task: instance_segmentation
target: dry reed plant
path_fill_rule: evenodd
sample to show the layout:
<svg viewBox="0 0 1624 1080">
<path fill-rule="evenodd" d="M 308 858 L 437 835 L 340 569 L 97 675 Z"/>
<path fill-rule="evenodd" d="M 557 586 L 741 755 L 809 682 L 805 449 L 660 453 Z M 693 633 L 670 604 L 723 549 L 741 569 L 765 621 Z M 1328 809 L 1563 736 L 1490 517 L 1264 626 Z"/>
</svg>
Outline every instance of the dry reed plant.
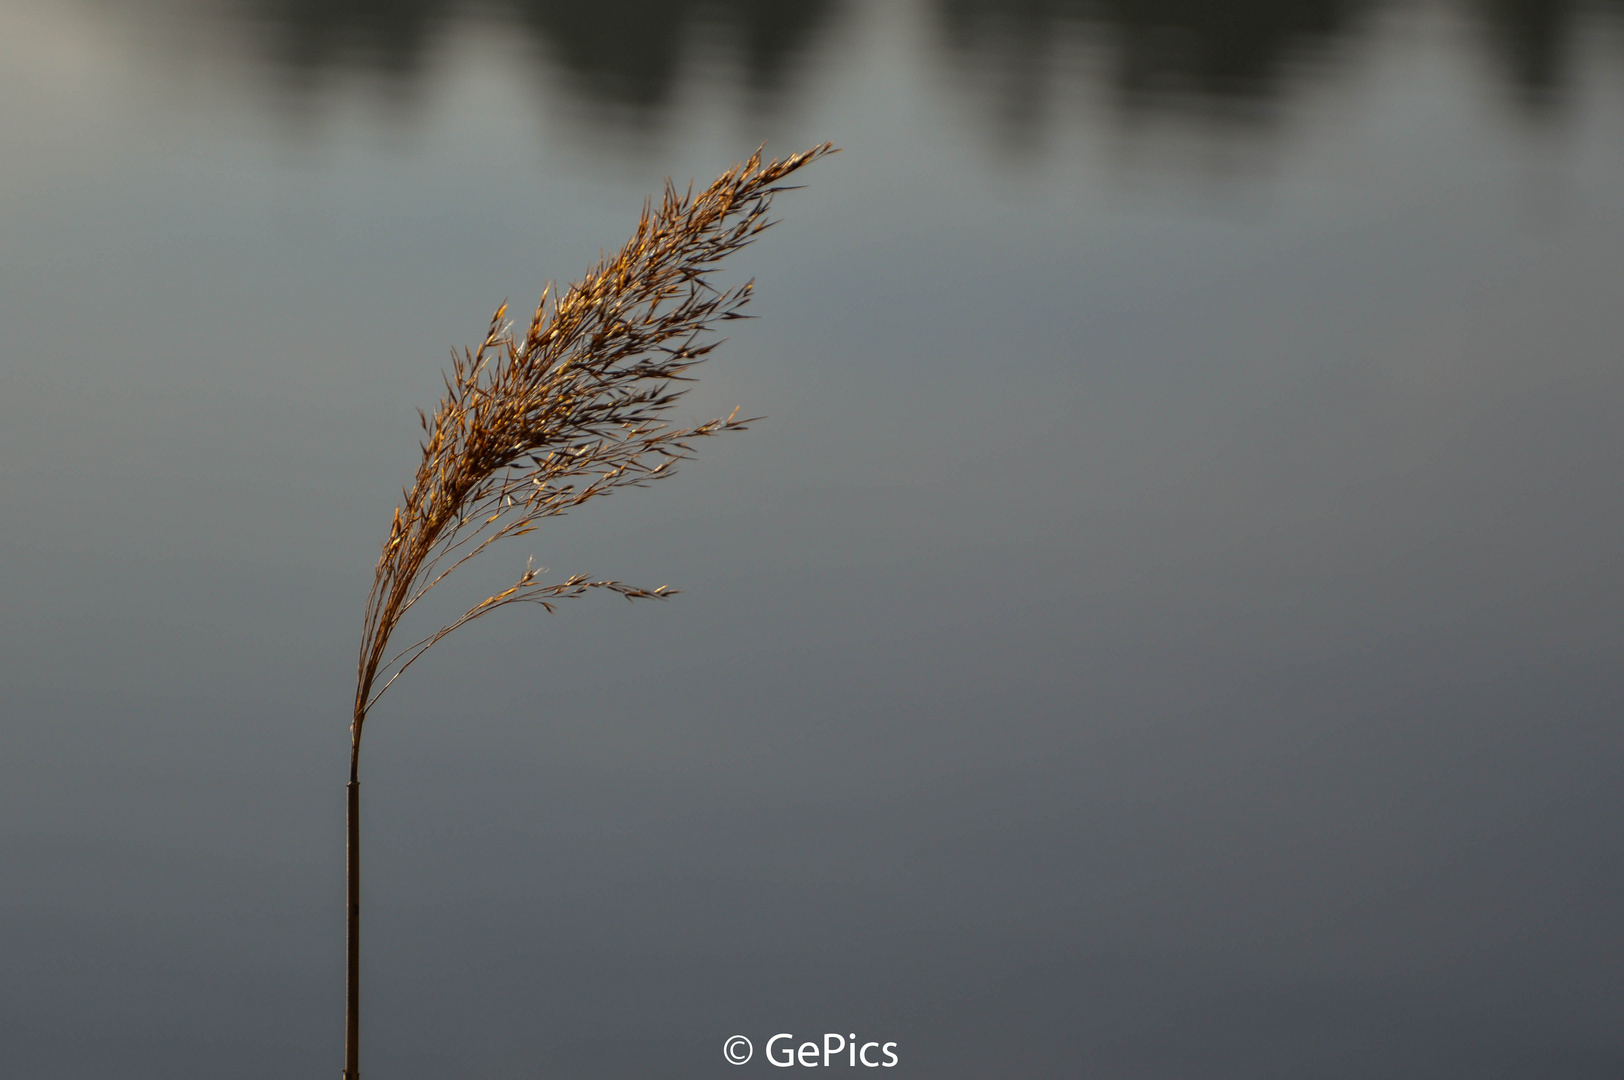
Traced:
<svg viewBox="0 0 1624 1080">
<path fill-rule="evenodd" d="M 785 177 L 835 150 L 828 143 L 763 165 L 759 151 L 696 195 L 667 183 L 661 203 L 646 202 L 632 239 L 560 294 L 549 284 L 521 339 L 505 320 L 506 304 L 497 310 L 480 347 L 455 355 L 444 397 L 432 416 L 422 413 L 422 460 L 383 545 L 366 609 L 352 718 L 349 793 L 349 955 L 345 1078 L 358 1080 L 359 754 L 364 725 L 371 709 L 399 676 L 436 643 L 475 619 L 510 604 L 533 603 L 552 611 L 553 602 L 603 589 L 630 599 L 667 598 L 672 592 L 579 575 L 548 583 L 530 567 L 506 590 L 487 597 L 424 638 L 393 651 L 391 638 L 407 614 L 450 574 L 500 540 L 523 535 L 592 499 L 669 476 L 693 453 L 692 440 L 745 428 L 737 416 L 676 428 L 662 418 L 684 393 L 692 370 L 720 342 L 707 336 L 716 324 L 741 317 L 754 282 L 720 292 L 707 279 L 727 255 L 749 244 L 773 223 L 766 214 Z"/>
</svg>

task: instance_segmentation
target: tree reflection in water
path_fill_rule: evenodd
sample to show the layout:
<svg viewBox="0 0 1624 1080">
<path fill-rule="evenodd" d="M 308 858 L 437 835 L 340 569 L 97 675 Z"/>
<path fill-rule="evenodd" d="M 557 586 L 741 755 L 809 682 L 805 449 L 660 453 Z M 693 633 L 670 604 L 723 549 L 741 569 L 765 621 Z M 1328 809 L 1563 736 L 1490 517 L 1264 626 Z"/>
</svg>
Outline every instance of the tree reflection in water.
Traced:
<svg viewBox="0 0 1624 1080">
<path fill-rule="evenodd" d="M 696 43 L 713 44 L 730 59 L 723 72 L 759 106 L 770 108 L 792 83 L 804 54 L 836 16 L 839 0 L 605 0 L 587 5 L 573 0 L 503 0 L 477 7 L 448 0 L 239 0 L 229 21 L 253 29 L 253 48 L 289 85 L 305 91 L 339 72 L 359 72 L 399 83 L 416 81 L 457 21 L 476 19 L 518 28 L 563 75 L 563 81 L 580 103 L 639 127 L 656 122 L 697 51 Z"/>
<path fill-rule="evenodd" d="M 1599 3 L 1588 3 L 1584 0 L 1474 0 L 1472 8 L 1499 62 L 1500 70 L 1522 103 L 1536 113 L 1545 113 L 1561 105 L 1570 83 L 1581 29 L 1592 16 L 1603 13 L 1624 17 L 1624 0 L 1603 0 Z"/>
<path fill-rule="evenodd" d="M 336 73 L 360 71 L 401 83 L 415 83 L 454 22 L 477 19 L 516 28 L 557 71 L 578 104 L 637 128 L 657 125 L 681 79 L 701 57 L 725 60 L 715 73 L 756 108 L 769 111 L 784 102 L 827 32 L 858 0 L 489 0 L 477 6 L 452 0 L 233 0 L 231 23 L 255 28 L 255 49 L 291 83 L 308 86 Z M 1125 109 L 1192 107 L 1218 115 L 1266 116 L 1295 92 L 1305 71 L 1356 49 L 1371 18 L 1398 5 L 1396 0 L 929 0 L 927 11 L 945 64 L 970 67 L 983 77 L 968 84 L 997 123 L 1017 129 L 1039 125 L 1066 42 L 1078 45 Z M 1503 82 L 1536 115 L 1547 115 L 1564 100 L 1581 27 L 1600 13 L 1624 14 L 1624 0 L 1453 0 L 1480 32 Z"/>
</svg>

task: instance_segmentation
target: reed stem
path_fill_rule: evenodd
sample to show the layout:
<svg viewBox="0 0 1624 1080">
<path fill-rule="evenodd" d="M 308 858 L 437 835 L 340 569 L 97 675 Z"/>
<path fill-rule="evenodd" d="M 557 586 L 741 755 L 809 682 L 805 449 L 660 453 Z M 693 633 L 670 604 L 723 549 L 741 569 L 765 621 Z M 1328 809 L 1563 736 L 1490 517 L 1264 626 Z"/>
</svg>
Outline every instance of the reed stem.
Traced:
<svg viewBox="0 0 1624 1080">
<path fill-rule="evenodd" d="M 345 1061 L 343 1080 L 359 1080 L 358 1058 L 359 1020 L 359 943 L 360 901 L 360 840 L 359 823 L 360 801 L 360 781 L 353 779 L 347 784 L 347 841 L 346 848 L 347 912 L 347 951 Z"/>
</svg>

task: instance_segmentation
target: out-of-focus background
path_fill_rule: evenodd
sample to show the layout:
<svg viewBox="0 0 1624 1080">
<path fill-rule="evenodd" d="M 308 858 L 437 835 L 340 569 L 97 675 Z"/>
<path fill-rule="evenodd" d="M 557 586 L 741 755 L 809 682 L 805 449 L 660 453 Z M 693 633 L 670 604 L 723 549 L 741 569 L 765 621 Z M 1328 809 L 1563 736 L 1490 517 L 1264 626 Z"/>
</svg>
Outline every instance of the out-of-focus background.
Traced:
<svg viewBox="0 0 1624 1080">
<path fill-rule="evenodd" d="M 1575 0 L 488 0 L 0 0 L 0 1073 L 14 1078 L 337 1077 L 342 1037 L 342 812 L 354 654 L 369 575 L 450 347 L 474 341 L 504 296 L 519 310 L 620 242 L 662 178 L 707 180 L 762 142 L 779 155 L 831 138 L 844 148 L 777 204 L 783 222 L 730 268 L 759 280 L 755 311 L 707 365 L 682 415 L 766 414 L 750 433 L 711 442 L 676 481 L 595 504 L 501 552 L 442 597 L 448 606 L 536 562 L 685 591 L 667 606 L 591 600 L 494 616 L 443 644 L 379 706 L 366 742 L 364 1074 L 371 1078 L 773 1076 L 761 1044 L 775 1032 L 897 1041 L 900 1077 L 1609 1077 L 1624 1072 L 1624 632 L 1624 6 Z M 756 1041 L 748 1066 L 722 1060 L 730 1034 Z"/>
</svg>

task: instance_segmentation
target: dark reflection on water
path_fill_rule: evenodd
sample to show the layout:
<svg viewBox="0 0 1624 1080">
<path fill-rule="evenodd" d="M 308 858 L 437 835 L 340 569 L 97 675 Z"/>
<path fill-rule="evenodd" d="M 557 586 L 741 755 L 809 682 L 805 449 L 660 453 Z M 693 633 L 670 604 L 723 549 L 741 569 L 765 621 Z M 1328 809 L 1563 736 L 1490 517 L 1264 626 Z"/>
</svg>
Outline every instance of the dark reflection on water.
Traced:
<svg viewBox="0 0 1624 1080">
<path fill-rule="evenodd" d="M 515 0 L 513 11 L 575 78 L 573 84 L 591 104 L 615 106 L 634 118 L 646 118 L 667 102 L 688 58 L 682 51 L 698 34 L 715 38 L 737 52 L 737 76 L 758 102 L 770 102 L 785 88 L 802 55 L 834 17 L 838 5 L 831 0 L 786 3 L 773 0 L 622 0 L 618 3 L 583 4 L 568 0 Z"/>
<path fill-rule="evenodd" d="M 1616 17 L 1624 12 L 1624 1 L 1608 0 L 1591 5 L 1580 0 L 1474 0 L 1474 12 L 1499 59 L 1502 72 L 1523 103 L 1541 113 L 1560 103 L 1569 83 L 1582 28 L 1594 14 L 1606 13 Z"/>
<path fill-rule="evenodd" d="M 1117 105 L 1128 111 L 1172 108 L 1218 120 L 1265 118 L 1299 86 L 1304 75 L 1355 49 L 1375 17 L 1400 6 L 1389 0 L 1231 0 L 1222 4 L 1188 0 L 937 0 L 935 6 L 950 52 L 993 75 L 982 87 L 1009 135 L 1019 142 L 1046 114 L 1059 52 L 1067 46 L 1081 46 L 1097 63 Z M 1564 102 L 1583 30 L 1624 11 L 1622 0 L 1468 0 L 1460 10 L 1494 55 L 1492 68 L 1535 118 L 1550 116 Z"/>
<path fill-rule="evenodd" d="M 252 46 L 288 86 L 307 91 L 335 75 L 362 73 L 387 80 L 406 101 L 455 26 L 472 19 L 519 29 L 537 57 L 555 68 L 575 105 L 607 114 L 634 129 L 657 126 L 683 77 L 702 66 L 756 110 L 769 111 L 786 104 L 813 51 L 856 5 L 838 0 L 619 0 L 585 4 L 564 0 L 495 0 L 478 7 L 444 0 L 240 0 L 216 11 L 224 24 L 248 29 Z M 945 64 L 984 76 L 967 82 L 993 121 L 1015 137 L 1041 124 L 1053 94 L 1056 68 L 1075 53 L 1103 80 L 1117 106 L 1129 111 L 1171 107 L 1219 118 L 1266 117 L 1301 87 L 1304 73 L 1339 58 L 1354 57 L 1374 17 L 1399 6 L 1390 0 L 935 0 L 926 6 Z M 1624 14 L 1624 0 L 1463 0 L 1459 10 L 1471 21 L 1494 60 L 1489 66 L 1535 118 L 1552 115 L 1571 79 L 1581 33 L 1600 15 Z"/>
<path fill-rule="evenodd" d="M 1307 60 L 1322 57 L 1353 39 L 1358 24 L 1377 6 L 1375 0 L 1241 0 L 1220 4 L 1191 0 L 938 0 L 936 6 L 952 50 L 997 74 L 998 110 L 1017 130 L 1041 115 L 1048 88 L 1044 74 L 1057 42 L 1077 42 L 1101 57 L 1118 102 L 1131 109 L 1174 103 L 1214 106 L 1213 115 L 1253 114 L 1291 90 L 1293 75 Z"/>
<path fill-rule="evenodd" d="M 253 28 L 260 54 L 293 86 L 307 87 L 333 71 L 353 68 L 403 81 L 419 76 L 456 13 L 457 4 L 443 0 L 247 0 L 235 12 L 233 21 Z"/>
<path fill-rule="evenodd" d="M 474 9 L 446 0 L 246 0 L 232 21 L 255 28 L 255 42 L 264 59 L 299 86 L 307 89 L 342 68 L 403 80 L 417 76 L 459 20 L 478 18 L 518 28 L 567 74 L 565 82 L 580 104 L 610 112 L 638 126 L 656 121 L 685 72 L 702 56 L 714 61 L 720 52 L 724 77 L 733 77 L 757 107 L 770 107 L 788 85 L 806 50 L 837 13 L 837 0 L 780 3 L 773 0 L 637 0 L 584 4 L 567 0 L 508 0 Z"/>
</svg>

